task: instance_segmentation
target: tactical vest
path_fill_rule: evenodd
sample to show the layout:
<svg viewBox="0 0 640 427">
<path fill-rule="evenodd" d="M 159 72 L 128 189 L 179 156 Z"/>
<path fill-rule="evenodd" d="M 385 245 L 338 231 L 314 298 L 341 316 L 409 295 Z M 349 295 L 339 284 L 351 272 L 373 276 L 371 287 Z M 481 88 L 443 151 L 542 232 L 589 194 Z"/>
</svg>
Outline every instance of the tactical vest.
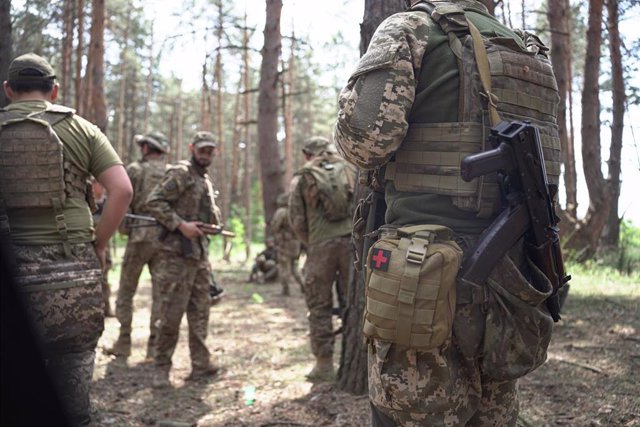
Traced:
<svg viewBox="0 0 640 427">
<path fill-rule="evenodd" d="M 460 162 L 464 157 L 492 148 L 485 145 L 490 126 L 494 126 L 501 120 L 527 120 L 539 128 L 549 182 L 558 184 L 560 172 L 560 143 L 556 121 L 559 96 L 551 64 L 544 54 L 546 48 L 537 37 L 527 34 L 520 35 L 528 50 L 523 50 L 514 39 L 482 36 L 474 25 L 468 21 L 461 6 L 445 1 L 419 2 L 410 10 L 428 12 L 431 18 L 448 35 L 450 48 L 457 59 L 460 84 L 458 122 L 440 123 L 411 123 L 404 141 L 385 171 L 385 179 L 391 180 L 398 191 L 427 193 L 451 196 L 454 205 L 463 210 L 474 212 L 481 218 L 488 218 L 500 209 L 500 193 L 494 176 L 489 175 L 466 182 L 460 177 Z M 434 77 L 422 75 L 422 80 Z"/>
<path fill-rule="evenodd" d="M 132 213 L 140 215 L 149 215 L 149 211 L 146 207 L 146 199 L 156 185 L 160 183 L 164 176 L 166 164 L 163 160 L 157 159 L 152 160 L 144 160 L 131 164 L 128 168 L 133 168 L 136 172 L 134 181 L 134 196 L 130 206 Z M 160 226 L 151 226 L 139 227 L 133 226 L 129 232 L 129 242 L 154 241 L 160 236 L 161 230 Z"/>
<path fill-rule="evenodd" d="M 10 234 L 10 226 L 7 211 L 13 209 L 25 209 L 40 208 L 51 209 L 56 221 L 56 225 L 67 250 L 68 246 L 65 220 L 63 211 L 66 198 L 71 197 L 85 198 L 87 193 L 87 174 L 69 162 L 64 161 L 63 145 L 51 126 L 74 114 L 74 110 L 61 106 L 53 105 L 47 110 L 26 115 L 10 111 L 0 110 L 0 234 Z"/>
</svg>

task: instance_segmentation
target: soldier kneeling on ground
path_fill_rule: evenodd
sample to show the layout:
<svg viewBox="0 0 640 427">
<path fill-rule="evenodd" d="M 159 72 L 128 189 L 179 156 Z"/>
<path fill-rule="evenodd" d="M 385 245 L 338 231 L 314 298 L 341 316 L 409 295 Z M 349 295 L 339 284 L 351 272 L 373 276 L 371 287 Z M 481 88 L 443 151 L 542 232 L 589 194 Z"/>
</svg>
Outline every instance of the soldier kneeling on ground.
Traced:
<svg viewBox="0 0 640 427">
<path fill-rule="evenodd" d="M 274 281 L 278 278 L 277 257 L 277 252 L 275 246 L 275 242 L 273 238 L 270 237 L 265 240 L 266 246 L 265 250 L 257 255 L 249 277 L 248 282 L 257 282 L 261 283 Z"/>
</svg>

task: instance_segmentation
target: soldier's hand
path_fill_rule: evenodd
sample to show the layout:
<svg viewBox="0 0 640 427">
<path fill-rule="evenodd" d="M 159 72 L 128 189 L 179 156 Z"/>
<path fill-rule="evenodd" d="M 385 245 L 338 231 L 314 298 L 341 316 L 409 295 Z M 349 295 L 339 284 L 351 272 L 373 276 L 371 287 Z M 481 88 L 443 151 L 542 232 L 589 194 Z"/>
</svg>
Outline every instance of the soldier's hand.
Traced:
<svg viewBox="0 0 640 427">
<path fill-rule="evenodd" d="M 95 247 L 96 253 L 100 262 L 101 268 L 104 271 L 106 268 L 106 259 L 107 247 L 102 245 L 96 244 Z"/>
<path fill-rule="evenodd" d="M 178 229 L 183 235 L 189 239 L 193 239 L 205 235 L 199 227 L 202 223 L 198 221 L 190 221 L 188 222 L 183 222 L 179 225 Z"/>
</svg>

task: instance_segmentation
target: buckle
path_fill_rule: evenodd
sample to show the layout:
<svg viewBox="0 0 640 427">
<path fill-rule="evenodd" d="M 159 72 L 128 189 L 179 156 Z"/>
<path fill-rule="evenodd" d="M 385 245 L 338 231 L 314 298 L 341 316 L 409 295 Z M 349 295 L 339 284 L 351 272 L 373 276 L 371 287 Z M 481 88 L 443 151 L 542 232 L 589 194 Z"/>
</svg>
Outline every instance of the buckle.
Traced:
<svg viewBox="0 0 640 427">
<path fill-rule="evenodd" d="M 57 228 L 59 231 L 66 231 L 67 227 L 65 221 L 64 214 L 57 214 L 59 215 L 55 215 L 55 219 Z"/>
<path fill-rule="evenodd" d="M 406 260 L 407 262 L 422 265 L 426 257 L 427 252 L 428 240 L 419 239 L 411 239 L 411 242 L 407 249 Z"/>
</svg>

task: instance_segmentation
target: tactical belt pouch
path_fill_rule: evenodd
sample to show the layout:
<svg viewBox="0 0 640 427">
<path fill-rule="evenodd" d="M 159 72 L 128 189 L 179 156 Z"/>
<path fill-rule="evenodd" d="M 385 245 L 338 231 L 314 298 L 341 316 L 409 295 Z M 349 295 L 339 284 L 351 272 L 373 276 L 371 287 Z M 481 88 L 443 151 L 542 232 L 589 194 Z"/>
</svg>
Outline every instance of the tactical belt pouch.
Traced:
<svg viewBox="0 0 640 427">
<path fill-rule="evenodd" d="M 551 282 L 527 257 L 525 261 L 531 282 L 527 280 L 509 256 L 505 256 L 494 269 L 487 281 L 488 297 L 486 311 L 486 318 L 482 354 L 482 370 L 485 375 L 497 380 L 511 380 L 519 378 L 536 369 L 546 360 L 548 346 L 552 335 L 553 321 L 546 308 L 544 302 L 552 293 Z"/>
<path fill-rule="evenodd" d="M 462 251 L 453 240 L 453 232 L 446 227 L 435 225 L 404 226 L 396 229 L 382 227 L 379 240 L 369 250 L 367 258 L 366 302 L 365 307 L 363 333 L 367 337 L 421 350 L 436 348 L 444 344 L 450 336 L 456 308 L 455 293 L 456 278 L 462 259 Z"/>
</svg>

